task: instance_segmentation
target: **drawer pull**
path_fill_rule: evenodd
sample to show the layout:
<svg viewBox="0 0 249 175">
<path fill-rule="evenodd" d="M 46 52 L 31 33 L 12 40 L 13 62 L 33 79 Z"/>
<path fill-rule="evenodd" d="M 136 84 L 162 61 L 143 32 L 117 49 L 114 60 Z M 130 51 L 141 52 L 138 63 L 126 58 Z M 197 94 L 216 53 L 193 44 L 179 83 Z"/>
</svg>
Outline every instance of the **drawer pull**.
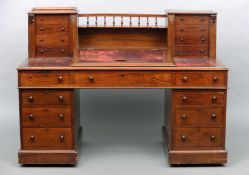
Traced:
<svg viewBox="0 0 249 175">
<path fill-rule="evenodd" d="M 62 48 L 61 53 L 64 53 L 66 51 L 63 49 Z"/>
<path fill-rule="evenodd" d="M 64 97 L 63 96 L 59 96 L 59 101 L 62 102 L 64 101 Z"/>
<path fill-rule="evenodd" d="M 34 100 L 32 96 L 29 96 L 28 99 L 29 102 L 33 102 L 33 100 Z"/>
<path fill-rule="evenodd" d="M 42 21 L 44 21 L 44 18 L 42 17 L 39 19 Z"/>
<path fill-rule="evenodd" d="M 180 18 L 180 21 L 184 21 L 184 18 Z"/>
<path fill-rule="evenodd" d="M 187 101 L 187 97 L 185 96 L 183 96 L 182 99 L 183 102 L 186 102 Z"/>
<path fill-rule="evenodd" d="M 188 81 L 188 77 L 186 76 L 184 76 L 182 80 L 184 81 L 182 82 L 187 82 Z"/>
<path fill-rule="evenodd" d="M 45 29 L 42 27 L 41 26 L 40 31 L 43 31 Z"/>
<path fill-rule="evenodd" d="M 205 31 L 205 27 L 201 27 L 201 31 Z"/>
<path fill-rule="evenodd" d="M 204 52 L 203 48 L 201 51 L 200 49 L 200 53 L 204 53 Z"/>
<path fill-rule="evenodd" d="M 182 135 L 181 138 L 182 141 L 184 141 L 188 138 L 184 135 Z"/>
<path fill-rule="evenodd" d="M 65 31 L 65 28 L 63 27 L 62 26 L 61 31 Z"/>
<path fill-rule="evenodd" d="M 201 21 L 205 21 L 205 18 L 203 17 L 202 16 Z"/>
<path fill-rule="evenodd" d="M 216 114 L 212 114 L 211 117 L 212 119 L 216 119 L 217 115 L 216 117 Z"/>
<path fill-rule="evenodd" d="M 180 31 L 184 31 L 184 28 L 182 27 L 180 27 Z"/>
<path fill-rule="evenodd" d="M 44 41 L 44 38 L 40 38 L 40 41 Z"/>
<path fill-rule="evenodd" d="M 34 120 L 34 115 L 33 114 L 29 114 L 28 118 L 31 120 Z"/>
<path fill-rule="evenodd" d="M 180 41 L 184 41 L 184 39 L 182 38 L 180 38 Z"/>
<path fill-rule="evenodd" d="M 213 96 L 212 99 L 213 102 L 217 101 L 217 97 L 215 96 Z"/>
<path fill-rule="evenodd" d="M 90 76 L 88 77 L 89 81 L 94 81 L 94 77 L 92 76 Z"/>
<path fill-rule="evenodd" d="M 218 77 L 214 76 L 216 77 L 213 77 L 213 82 L 217 82 L 218 81 Z"/>
<path fill-rule="evenodd" d="M 40 50 L 40 53 L 43 54 L 44 52 L 44 50 Z"/>
<path fill-rule="evenodd" d="M 64 38 L 63 37 L 59 40 L 64 41 Z"/>
<path fill-rule="evenodd" d="M 211 137 L 211 141 L 215 141 L 216 138 L 213 134 Z"/>
<path fill-rule="evenodd" d="M 60 138 L 59 138 L 62 143 L 64 140 L 64 136 L 62 135 L 61 134 Z"/>
<path fill-rule="evenodd" d="M 32 135 L 30 137 L 30 141 L 34 141 L 35 137 L 36 136 Z"/>
<path fill-rule="evenodd" d="M 204 36 L 201 40 L 201 41 L 205 41 L 205 40 Z"/>
<path fill-rule="evenodd" d="M 186 120 L 187 119 L 187 115 L 186 114 L 182 114 L 181 118 L 183 119 L 181 120 Z"/>
<path fill-rule="evenodd" d="M 59 117 L 60 120 L 63 120 L 64 119 L 64 115 L 62 114 L 60 114 Z"/>
<path fill-rule="evenodd" d="M 63 76 L 59 76 L 58 79 L 59 82 L 62 82 L 63 80 Z"/>
</svg>

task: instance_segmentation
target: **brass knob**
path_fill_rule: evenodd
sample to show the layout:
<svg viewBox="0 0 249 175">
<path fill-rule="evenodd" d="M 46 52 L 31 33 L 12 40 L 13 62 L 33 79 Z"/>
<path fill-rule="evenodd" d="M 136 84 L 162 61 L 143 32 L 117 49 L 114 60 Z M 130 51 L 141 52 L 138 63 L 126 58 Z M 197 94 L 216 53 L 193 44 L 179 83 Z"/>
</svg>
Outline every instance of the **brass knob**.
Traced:
<svg viewBox="0 0 249 175">
<path fill-rule="evenodd" d="M 40 38 L 40 41 L 44 41 L 44 38 Z"/>
<path fill-rule="evenodd" d="M 216 114 L 212 114 L 211 117 L 212 119 L 216 119 L 217 115 L 216 117 Z"/>
<path fill-rule="evenodd" d="M 64 97 L 63 96 L 59 96 L 59 99 L 62 103 L 64 101 Z"/>
<path fill-rule="evenodd" d="M 64 41 L 64 38 L 62 36 L 61 41 Z"/>
<path fill-rule="evenodd" d="M 186 96 L 183 96 L 182 99 L 183 102 L 186 102 L 187 98 Z"/>
<path fill-rule="evenodd" d="M 63 49 L 62 48 L 61 53 L 64 53 L 66 51 Z"/>
<path fill-rule="evenodd" d="M 200 50 L 201 53 L 205 53 L 204 52 L 203 48 L 202 50 Z"/>
<path fill-rule="evenodd" d="M 184 41 L 184 39 L 182 38 L 180 38 L 180 41 Z"/>
<path fill-rule="evenodd" d="M 39 29 L 42 31 L 45 29 L 42 27 Z"/>
<path fill-rule="evenodd" d="M 201 31 L 205 31 L 205 27 L 201 27 Z"/>
<path fill-rule="evenodd" d="M 214 76 L 216 77 L 213 77 L 213 82 L 217 82 L 218 81 L 218 77 Z"/>
<path fill-rule="evenodd" d="M 64 119 L 64 115 L 63 114 L 59 114 L 59 119 L 62 120 Z"/>
<path fill-rule="evenodd" d="M 61 83 L 63 80 L 63 76 L 59 76 L 58 79 Z"/>
<path fill-rule="evenodd" d="M 28 98 L 29 102 L 33 102 L 33 100 L 34 100 L 32 96 L 29 96 Z"/>
<path fill-rule="evenodd" d="M 217 101 L 217 97 L 215 96 L 213 96 L 212 99 L 213 102 Z"/>
<path fill-rule="evenodd" d="M 182 82 L 187 82 L 188 81 L 188 77 L 186 76 L 184 76 L 182 80 L 184 81 Z"/>
<path fill-rule="evenodd" d="M 92 76 L 90 76 L 87 78 L 91 81 L 95 80 L 94 79 L 94 77 Z"/>
<path fill-rule="evenodd" d="M 44 50 L 40 50 L 40 53 L 43 54 L 44 52 Z"/>
<path fill-rule="evenodd" d="M 61 31 L 65 31 L 65 28 L 63 27 L 62 26 Z"/>
<path fill-rule="evenodd" d="M 212 142 L 213 140 L 214 142 L 216 138 L 213 134 L 211 137 Z"/>
<path fill-rule="evenodd" d="M 188 138 L 184 135 L 182 135 L 181 138 L 182 141 L 184 141 Z"/>
<path fill-rule="evenodd" d="M 35 138 L 35 136 L 33 135 L 32 136 L 31 134 L 30 139 L 32 142 Z"/>
<path fill-rule="evenodd" d="M 180 27 L 180 31 L 184 31 L 184 28 L 182 27 Z"/>
<path fill-rule="evenodd" d="M 187 115 L 186 114 L 182 114 L 181 118 L 184 120 L 188 119 L 187 118 Z"/>
<path fill-rule="evenodd" d="M 201 40 L 201 41 L 205 41 L 205 40 L 204 36 Z"/>
<path fill-rule="evenodd" d="M 62 134 L 60 137 L 60 141 L 64 142 L 62 141 L 64 141 L 64 136 Z"/>
<path fill-rule="evenodd" d="M 29 114 L 28 118 L 31 120 L 34 120 L 34 115 L 33 114 Z"/>
</svg>

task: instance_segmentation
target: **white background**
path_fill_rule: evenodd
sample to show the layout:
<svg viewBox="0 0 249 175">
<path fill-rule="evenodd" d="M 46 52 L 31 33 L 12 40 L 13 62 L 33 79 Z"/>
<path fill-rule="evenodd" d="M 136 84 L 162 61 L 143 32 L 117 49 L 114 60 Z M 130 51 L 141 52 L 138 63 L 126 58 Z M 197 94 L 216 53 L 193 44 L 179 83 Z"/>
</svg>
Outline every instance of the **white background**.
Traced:
<svg viewBox="0 0 249 175">
<path fill-rule="evenodd" d="M 63 0 L 27 0 L 23 1 L 17 0 L 0 0 L 0 106 L 0 169 L 2 175 L 21 174 L 53 174 L 57 173 L 64 174 L 143 174 L 244 174 L 248 174 L 249 156 L 248 126 L 249 120 L 249 93 L 248 89 L 249 83 L 248 79 L 249 71 L 249 45 L 249 0 L 147 0 Z M 217 166 L 169 167 L 160 136 L 160 129 L 163 119 L 163 90 L 81 90 L 81 106 L 82 124 L 84 128 L 84 142 L 78 167 L 22 167 L 17 164 L 17 152 L 19 148 L 19 125 L 17 79 L 16 67 L 27 58 L 27 12 L 33 7 L 40 7 L 44 6 L 73 6 L 78 8 L 81 13 L 164 13 L 165 9 L 182 9 L 213 10 L 218 12 L 217 29 L 217 56 L 229 69 L 229 84 L 227 114 L 227 148 L 229 152 L 228 164 L 223 167 Z"/>
</svg>

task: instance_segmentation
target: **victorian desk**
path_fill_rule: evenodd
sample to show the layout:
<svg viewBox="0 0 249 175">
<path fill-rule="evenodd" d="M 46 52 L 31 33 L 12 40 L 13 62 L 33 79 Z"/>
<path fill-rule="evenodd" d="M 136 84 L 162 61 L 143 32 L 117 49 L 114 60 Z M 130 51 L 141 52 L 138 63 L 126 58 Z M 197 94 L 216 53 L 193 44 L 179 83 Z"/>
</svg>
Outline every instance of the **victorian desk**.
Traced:
<svg viewBox="0 0 249 175">
<path fill-rule="evenodd" d="M 227 78 L 228 69 L 216 59 L 216 13 L 211 11 L 194 11 L 190 12 L 178 11 L 169 11 L 165 14 L 79 14 L 75 8 L 34 8 L 29 14 L 28 22 L 29 40 L 29 56 L 26 62 L 18 68 L 18 81 L 20 108 L 20 126 L 21 148 L 18 154 L 19 164 L 76 164 L 77 160 L 82 131 L 80 124 L 79 111 L 79 88 L 159 88 L 165 89 L 165 118 L 162 129 L 162 135 L 168 154 L 169 164 L 222 164 L 227 162 L 227 153 L 225 148 Z"/>
</svg>

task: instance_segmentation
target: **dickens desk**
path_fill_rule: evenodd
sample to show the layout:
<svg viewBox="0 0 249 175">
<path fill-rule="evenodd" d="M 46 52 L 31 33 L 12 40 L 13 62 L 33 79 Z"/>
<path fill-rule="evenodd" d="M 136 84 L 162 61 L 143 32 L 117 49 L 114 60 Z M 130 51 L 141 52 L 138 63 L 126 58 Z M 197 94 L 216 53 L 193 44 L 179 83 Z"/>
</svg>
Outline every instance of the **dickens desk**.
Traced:
<svg viewBox="0 0 249 175">
<path fill-rule="evenodd" d="M 165 89 L 165 118 L 162 129 L 162 134 L 168 154 L 169 164 L 223 164 L 227 162 L 227 153 L 225 148 L 226 107 L 227 87 L 227 68 L 216 59 L 216 13 L 211 11 L 168 11 L 164 14 L 79 14 L 75 8 L 34 8 L 28 15 L 29 56 L 26 62 L 18 68 L 18 82 L 20 106 L 20 126 L 21 148 L 18 154 L 20 164 L 77 164 L 82 130 L 79 115 L 79 88 L 158 88 Z"/>
</svg>

